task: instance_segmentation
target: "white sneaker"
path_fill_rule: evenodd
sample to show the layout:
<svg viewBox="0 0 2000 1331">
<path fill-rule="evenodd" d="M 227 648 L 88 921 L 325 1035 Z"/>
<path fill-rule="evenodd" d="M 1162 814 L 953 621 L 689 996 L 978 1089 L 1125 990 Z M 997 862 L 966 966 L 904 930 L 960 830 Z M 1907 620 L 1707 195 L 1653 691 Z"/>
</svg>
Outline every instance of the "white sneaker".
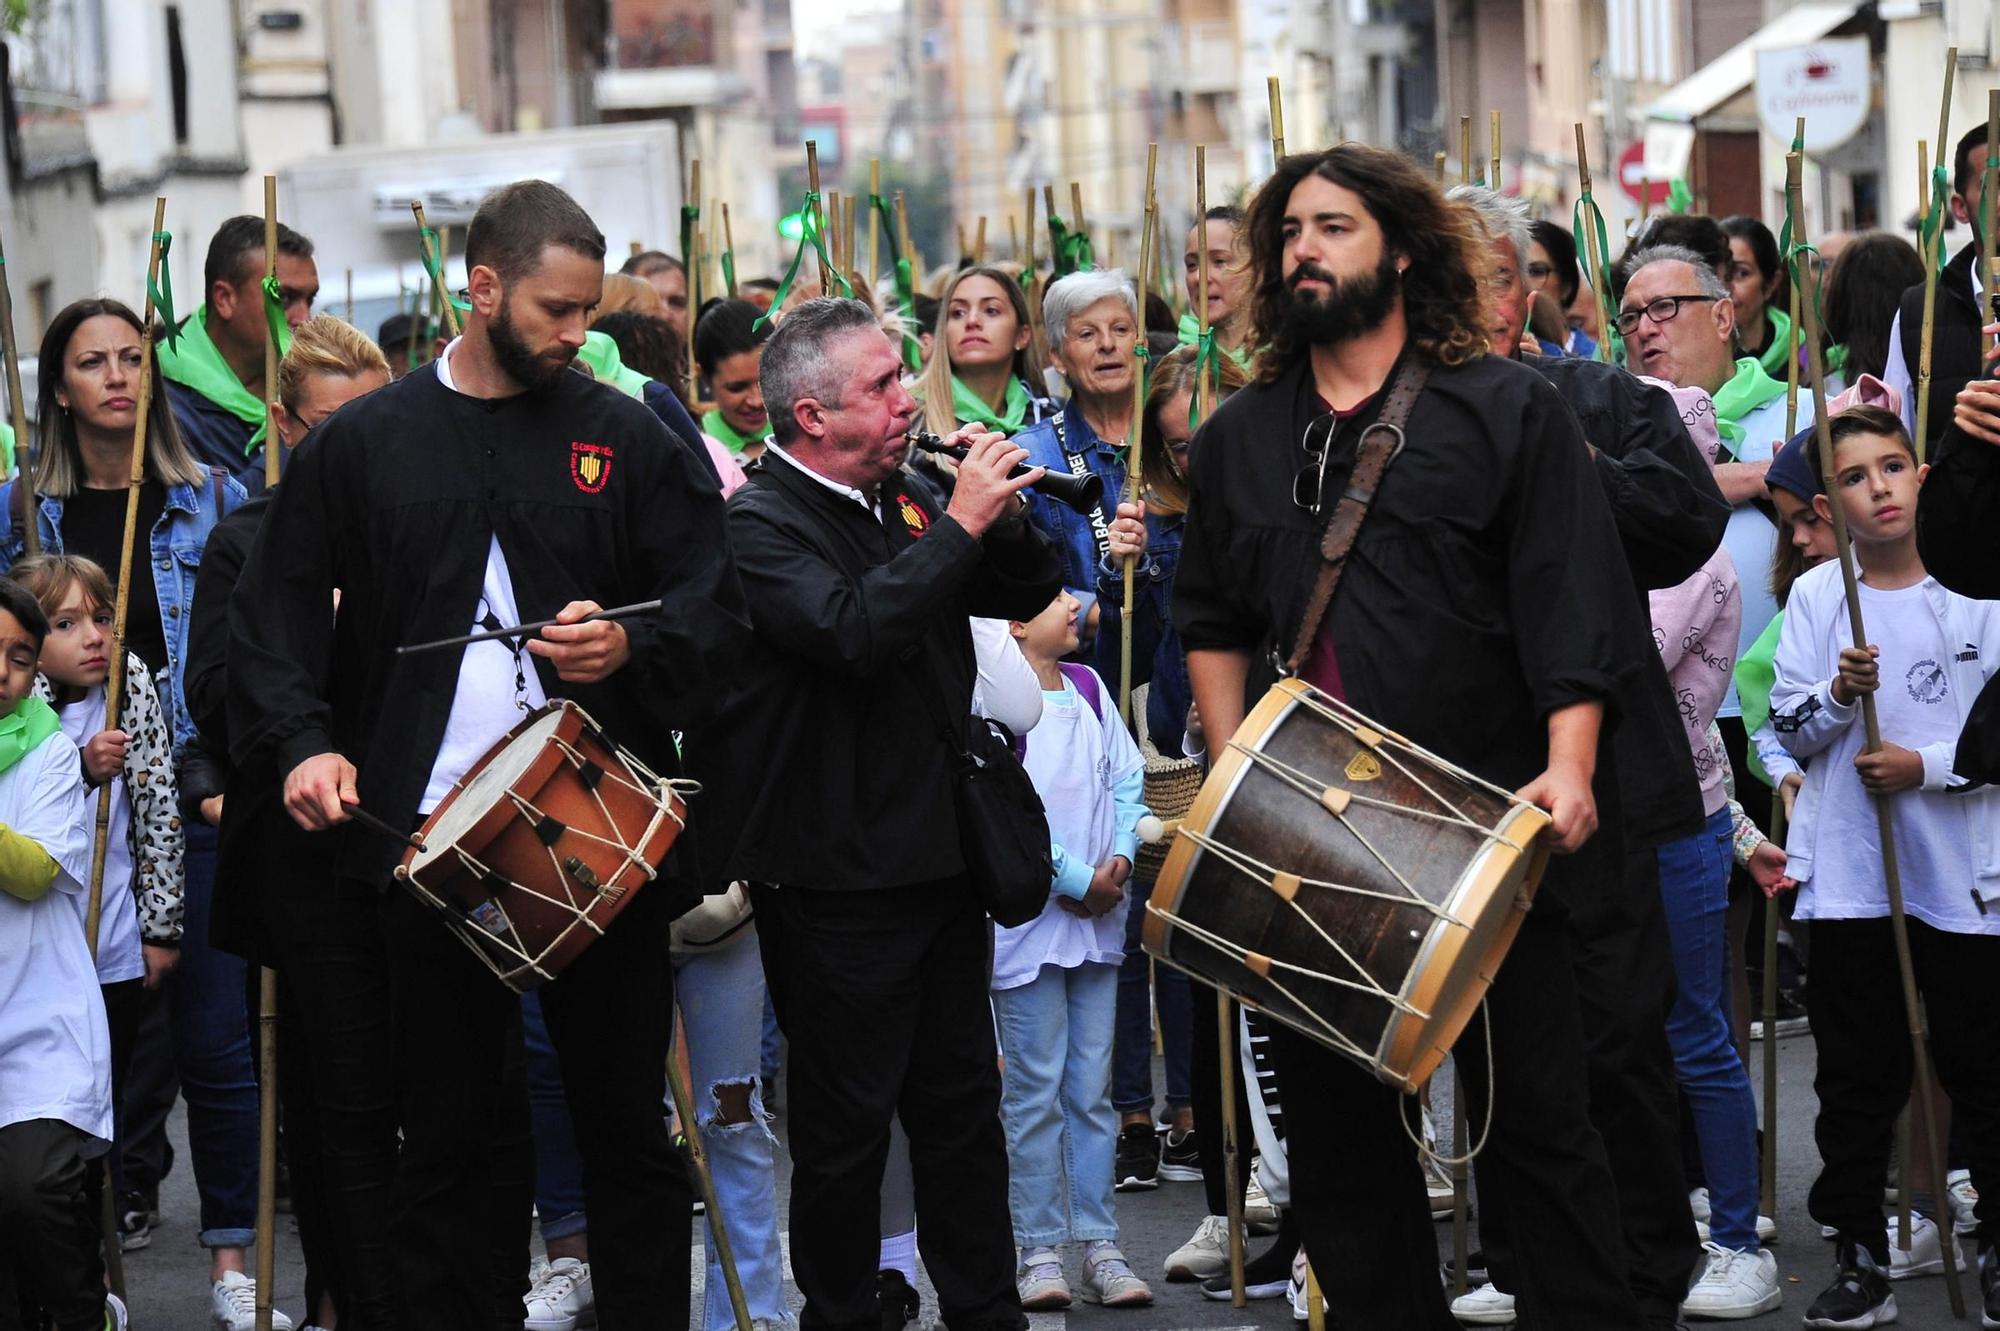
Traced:
<svg viewBox="0 0 2000 1331">
<path fill-rule="evenodd" d="M 1943 1272 L 1943 1256 L 1938 1226 L 1930 1218 L 1917 1214 L 1912 1214 L 1910 1249 L 1906 1251 L 1899 1246 L 1899 1224 L 1895 1218 L 1888 1219 L 1887 1224 L 1891 1263 L 1885 1274 L 1889 1280 L 1896 1281 Z"/>
<path fill-rule="evenodd" d="M 1691 1191 L 1689 1195 L 1690 1207 L 1694 1217 L 1698 1241 L 1706 1245 L 1711 1239 L 1711 1223 L 1712 1216 L 1708 1189 L 1704 1187 Z M 1772 1242 L 1777 1236 L 1777 1227 L 1772 1217 L 1758 1215 L 1755 1227 L 1757 1240 L 1761 1243 Z"/>
<path fill-rule="evenodd" d="M 129 1323 L 129 1315 L 124 1303 L 116 1294 L 106 1293 L 106 1307 L 110 1322 L 110 1331 L 125 1331 Z"/>
<path fill-rule="evenodd" d="M 1229 1269 L 1229 1253 L 1228 1222 L 1225 1216 L 1209 1216 L 1204 1218 L 1191 1238 L 1167 1257 L 1164 1264 L 1165 1276 L 1169 1282 L 1198 1281 L 1219 1275 Z"/>
<path fill-rule="evenodd" d="M 254 1331 L 256 1322 L 256 1282 L 239 1272 L 229 1271 L 212 1285 L 211 1320 L 216 1331 Z M 293 1331 L 294 1324 L 289 1317 L 274 1308 L 272 1312 L 272 1331 Z"/>
<path fill-rule="evenodd" d="M 1242 1215 L 1247 1232 L 1252 1235 L 1267 1236 L 1276 1233 L 1279 1225 L 1279 1211 L 1253 1173 L 1247 1184 Z"/>
<path fill-rule="evenodd" d="M 596 1321 L 590 1271 L 587 1263 L 574 1258 L 560 1258 L 545 1266 L 538 1266 L 531 1274 L 532 1286 L 524 1299 L 525 1307 L 524 1331 L 575 1331 L 580 1326 L 594 1326 Z"/>
<path fill-rule="evenodd" d="M 1302 1246 L 1293 1259 L 1289 1284 L 1288 1295 L 1293 1322 L 1306 1325 L 1310 1319 L 1308 1292 L 1308 1261 L 1305 1251 Z M 1327 1308 L 1323 1295 L 1322 1308 Z"/>
<path fill-rule="evenodd" d="M 1686 1316 L 1730 1321 L 1754 1317 L 1779 1307 L 1783 1294 L 1778 1284 L 1776 1259 L 1766 1250 L 1728 1250 L 1712 1243 L 1703 1244 L 1709 1258 L 1705 1269 L 1690 1289 L 1680 1311 Z"/>
<path fill-rule="evenodd" d="M 1958 1235 L 1971 1235 L 1978 1229 L 1975 1209 L 1978 1199 L 1978 1193 L 1972 1184 L 1969 1170 L 1949 1170 L 1947 1177 L 1947 1193 L 1954 1224 L 1954 1233 Z"/>
<path fill-rule="evenodd" d="M 1489 1283 L 1452 1300 L 1450 1312 L 1455 1319 L 1465 1324 L 1491 1326 L 1511 1326 L 1517 1321 L 1515 1296 L 1501 1291 L 1495 1284 Z"/>
</svg>

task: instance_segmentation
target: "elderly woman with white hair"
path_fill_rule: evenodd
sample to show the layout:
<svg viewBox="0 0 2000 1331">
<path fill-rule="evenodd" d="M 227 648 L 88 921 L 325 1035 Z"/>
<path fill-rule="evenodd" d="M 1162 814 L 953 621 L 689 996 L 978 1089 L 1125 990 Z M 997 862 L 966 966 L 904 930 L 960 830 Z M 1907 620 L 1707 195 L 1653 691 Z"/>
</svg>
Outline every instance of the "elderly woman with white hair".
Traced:
<svg viewBox="0 0 2000 1331">
<path fill-rule="evenodd" d="M 1085 606 L 1079 625 L 1087 642 L 1097 630 L 1096 572 L 1108 550 L 1108 527 L 1126 478 L 1122 454 L 1133 426 L 1132 393 L 1136 346 L 1142 330 L 1135 291 L 1129 276 L 1118 269 L 1075 273 L 1050 285 L 1043 301 L 1051 358 L 1070 387 L 1066 408 L 1016 436 L 1013 443 L 1029 452 L 1028 464 L 1078 474 L 1093 473 L 1103 480 L 1105 499 L 1098 512 L 1085 516 L 1033 490 L 1029 491 L 1030 520 L 1055 542 L 1062 554 L 1065 587 Z"/>
</svg>

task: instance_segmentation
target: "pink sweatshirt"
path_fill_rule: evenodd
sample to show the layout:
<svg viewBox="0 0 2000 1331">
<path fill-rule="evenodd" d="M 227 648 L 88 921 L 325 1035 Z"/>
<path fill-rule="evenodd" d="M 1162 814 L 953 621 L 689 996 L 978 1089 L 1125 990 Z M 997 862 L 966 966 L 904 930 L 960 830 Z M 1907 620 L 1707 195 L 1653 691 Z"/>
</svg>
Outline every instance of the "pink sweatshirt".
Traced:
<svg viewBox="0 0 2000 1331">
<path fill-rule="evenodd" d="M 1710 728 L 1731 680 L 1742 612 L 1738 574 L 1726 548 L 1720 545 L 1700 570 L 1680 585 L 1648 593 L 1654 641 L 1661 654 L 1691 748 L 1707 814 L 1713 815 L 1729 804 L 1724 782 L 1729 762 L 1718 736 L 1711 740 Z M 1650 380 L 1673 393 L 1695 443 L 1713 463 L 1720 443 L 1712 403 L 1702 409 L 1709 395 L 1699 388 L 1681 388 Z"/>
</svg>

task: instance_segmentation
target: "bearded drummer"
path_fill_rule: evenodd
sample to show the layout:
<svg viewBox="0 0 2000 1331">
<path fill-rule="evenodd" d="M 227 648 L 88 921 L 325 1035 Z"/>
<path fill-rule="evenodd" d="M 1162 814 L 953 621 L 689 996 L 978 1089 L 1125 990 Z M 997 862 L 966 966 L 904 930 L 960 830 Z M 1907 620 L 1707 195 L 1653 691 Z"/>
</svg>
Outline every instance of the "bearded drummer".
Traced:
<svg viewBox="0 0 2000 1331">
<path fill-rule="evenodd" d="M 1553 849 L 1572 853 L 1599 832 L 1593 786 L 1608 697 L 1640 667 L 1645 639 L 1623 554 L 1575 420 L 1534 371 L 1486 351 L 1489 260 L 1475 225 L 1402 156 L 1353 143 L 1285 159 L 1256 197 L 1247 220 L 1262 381 L 1227 400 L 1195 439 L 1189 513 L 1174 604 L 1196 702 L 1218 752 L 1288 659 L 1304 679 L 1428 749 L 1546 809 Z M 1601 1328 L 1643 1326 L 1624 1273 L 1617 1209 L 1602 1142 L 1590 1123 L 1579 1015 L 1559 900 L 1546 891 L 1536 900 L 1488 997 L 1491 1061 L 1484 1021 L 1475 1019 L 1457 1048 L 1475 1134 L 1491 1104 L 1491 1134 L 1480 1162 L 1486 1213 L 1505 1212 L 1518 1247 L 1523 1324 Z M 1285 1027 L 1273 1026 L 1272 1045 L 1288 1121 L 1323 1126 L 1290 1139 L 1293 1204 L 1335 1323 L 1377 1331 L 1451 1329 L 1422 1172 L 1404 1122 L 1415 1110 L 1367 1069 Z M 1394 406 L 1394 386 L 1412 366 L 1427 372 L 1318 628 L 1301 631 L 1320 571 L 1322 538 L 1349 488 L 1368 489 L 1355 467 L 1361 434 Z"/>
<path fill-rule="evenodd" d="M 469 299 L 464 331 L 429 368 L 345 406 L 300 445 L 257 538 L 232 606 L 232 743 L 242 763 L 261 758 L 282 776 L 284 808 L 322 844 L 312 863 L 298 866 L 372 910 L 379 904 L 352 885 L 386 889 L 404 844 L 371 824 L 414 829 L 494 743 L 552 696 L 570 698 L 655 773 L 679 773 L 673 733 L 699 721 L 748 634 L 715 480 L 642 403 L 570 369 L 603 282 L 604 239 L 588 215 L 560 188 L 527 180 L 497 190 L 479 207 L 466 236 Z M 503 1074 L 518 999 L 430 908 L 399 887 L 380 901 L 390 961 L 394 1065 L 403 1145 L 388 1219 L 406 1326 L 489 1331 L 500 1308 L 520 1315 L 531 1194 L 527 1101 L 517 1061 Z M 608 1330 L 687 1326 L 691 1196 L 662 1117 L 673 996 L 667 925 L 691 900 L 693 842 L 684 835 L 656 881 L 634 896 L 604 935 L 540 992 L 582 1151 L 598 1322 Z M 556 616 L 564 623 L 536 635 L 398 657 L 395 647 Z M 660 599 L 663 608 L 642 618 L 577 622 L 594 609 Z"/>
</svg>

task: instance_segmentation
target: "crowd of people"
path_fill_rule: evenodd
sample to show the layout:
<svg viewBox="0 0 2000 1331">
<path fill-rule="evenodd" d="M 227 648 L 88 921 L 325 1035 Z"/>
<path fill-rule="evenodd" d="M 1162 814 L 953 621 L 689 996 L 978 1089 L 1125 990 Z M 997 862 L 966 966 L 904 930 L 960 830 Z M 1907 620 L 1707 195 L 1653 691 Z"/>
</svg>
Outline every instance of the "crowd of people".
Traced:
<svg viewBox="0 0 2000 1331">
<path fill-rule="evenodd" d="M 1886 232 L 1824 240 L 1824 346 L 1790 317 L 1793 260 L 1757 218 L 1652 217 L 1592 292 L 1568 232 L 1482 185 L 1443 189 L 1403 156 L 1354 144 L 1284 157 L 1271 179 L 1193 223 L 1176 301 L 1118 269 L 1041 273 L 964 257 L 907 304 L 861 280 L 759 282 L 699 303 L 679 259 L 644 250 L 607 273 L 603 235 L 556 185 L 523 181 L 490 194 L 467 230 L 460 333 L 405 313 L 366 333 L 322 312 L 313 241 L 281 226 L 270 290 L 262 219 L 232 218 L 209 243 L 201 307 L 164 329 L 108 296 L 61 308 L 41 338 L 33 429 L 0 510 L 0 1329 L 122 1329 L 104 1256 L 151 1243 L 179 1096 L 216 1328 L 251 1331 L 259 1186 L 281 1188 L 305 1253 L 304 1324 L 321 1331 L 733 1327 L 900 1331 L 920 1319 L 919 1259 L 951 1331 L 1021 1331 L 1028 1310 L 1150 1307 L 1156 1277 L 1229 1298 L 1231 1244 L 1259 1235 L 1242 1283 L 1307 1315 L 1309 1266 L 1336 1328 L 1652 1328 L 1760 1316 L 1782 1304 L 1747 1055 L 1766 912 L 1781 939 L 1777 1030 L 1806 1021 L 1816 1050 L 1816 1219 L 1833 1241 L 1832 1277 L 1788 1258 L 1808 1328 L 1894 1322 L 1894 1284 L 1970 1251 L 1985 1326 L 2000 1326 L 2000 1012 L 1983 997 L 2000 942 L 2000 703 L 1985 695 L 2000 649 L 1992 518 L 2000 491 L 2000 384 L 1982 357 L 1979 127 L 1956 146 L 1951 215 L 1974 232 L 1940 275 L 1924 437 L 1917 438 L 1924 261 Z M 1553 857 L 1455 1068 L 1491 1125 L 1474 1165 L 1480 1276 L 1451 1298 L 1434 1225 L 1454 1204 L 1429 1112 L 1355 1060 L 1146 956 L 1140 934 L 1164 871 L 1139 840 L 1148 812 L 1173 818 L 1272 682 L 1287 675 L 1545 811 Z M 498 741 L 557 700 L 688 797 L 686 826 L 654 877 L 562 972 L 522 995 L 392 870 Z M 1885 799 L 1948 1126 L 1945 1177 L 1900 1164 L 1917 1216 L 1907 1241 L 1883 1212 L 1893 1133 L 1914 1076 L 1876 814 Z M 1040 808 L 1026 911 L 1001 921 L 970 773 L 1023 772 Z M 1171 1253 L 1121 1243 L 1117 1196 L 1198 1181 L 1191 1236 Z M 276 1085 L 258 1084 L 259 969 L 278 977 Z M 697 1154 L 709 1178 L 703 1306 L 688 1308 Z M 282 1154 L 260 1178 L 260 1096 L 280 1107 Z M 1059 474 L 1101 484 L 1102 502 L 1069 503 L 1038 483 Z M 1851 555 L 1868 646 L 1853 644 L 1841 555 Z M 669 1076 L 689 1078 L 694 1121 L 670 1112 Z M 452 652 L 395 649 L 484 631 Z M 1224 1161 L 1231 1105 L 1244 1167 Z"/>
</svg>

